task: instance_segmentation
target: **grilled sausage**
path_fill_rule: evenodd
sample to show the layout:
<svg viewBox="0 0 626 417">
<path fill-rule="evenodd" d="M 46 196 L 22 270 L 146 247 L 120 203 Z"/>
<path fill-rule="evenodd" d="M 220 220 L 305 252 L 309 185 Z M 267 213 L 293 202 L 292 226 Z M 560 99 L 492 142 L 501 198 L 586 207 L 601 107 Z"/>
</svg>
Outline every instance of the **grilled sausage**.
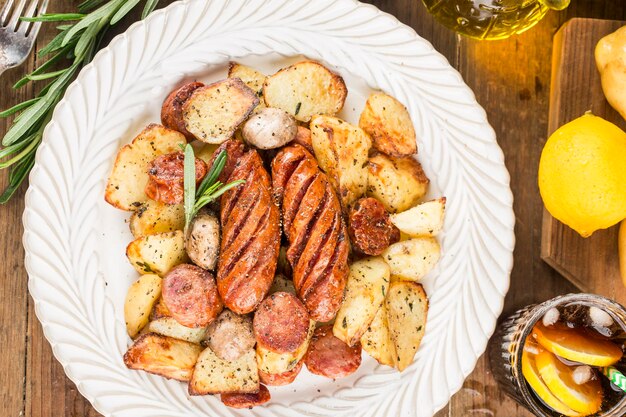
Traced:
<svg viewBox="0 0 626 417">
<path fill-rule="evenodd" d="M 252 327 L 252 320 L 247 316 L 238 315 L 228 310 L 224 310 L 210 325 L 207 331 L 206 340 L 208 345 L 215 354 L 222 359 L 228 361 L 235 361 L 243 355 L 253 349 L 256 342 Z"/>
<path fill-rule="evenodd" d="M 161 118 L 162 124 L 166 127 L 177 131 L 185 135 L 189 142 L 196 138 L 191 133 L 187 131 L 183 118 L 182 108 L 184 104 L 191 96 L 194 91 L 199 88 L 204 86 L 204 84 L 199 82 L 190 82 L 177 89 L 172 91 L 165 100 L 162 106 L 161 113 Z"/>
<path fill-rule="evenodd" d="M 282 386 L 287 385 L 293 382 L 296 378 L 300 372 L 304 363 L 301 359 L 294 368 L 285 372 L 277 374 L 273 374 L 267 373 L 260 369 L 259 370 L 259 376 L 261 383 L 271 386 Z"/>
<path fill-rule="evenodd" d="M 146 195 L 150 198 L 165 204 L 179 204 L 183 202 L 184 198 L 184 155 L 181 151 L 168 154 L 162 155 L 150 162 L 148 169 L 149 180 L 145 188 Z M 197 186 L 207 173 L 207 167 L 204 161 L 196 158 L 195 162 L 196 184 Z"/>
<path fill-rule="evenodd" d="M 238 314 L 246 314 L 254 310 L 267 293 L 272 283 L 276 269 L 280 242 L 279 211 L 272 198 L 269 174 L 266 170 L 257 151 L 249 150 L 240 157 L 227 181 L 245 180 L 245 183 L 226 192 L 221 199 L 221 210 L 222 238 L 217 277 L 218 289 L 226 307 Z"/>
<path fill-rule="evenodd" d="M 282 206 L 283 229 L 288 241 L 287 258 L 293 269 L 293 281 L 298 295 L 307 308 L 312 319 L 322 322 L 331 320 L 340 307 L 349 271 L 347 259 L 349 251 L 346 228 L 342 218 L 340 203 L 325 174 L 321 172 L 314 157 L 301 145 L 293 145 L 283 149 L 275 158 L 272 164 L 274 194 L 278 204 Z"/>
<path fill-rule="evenodd" d="M 358 343 L 351 347 L 333 335 L 332 325 L 327 325 L 322 327 L 317 328 L 314 333 L 304 360 L 308 370 L 312 373 L 334 379 L 345 377 L 355 372 L 361 364 L 361 345 Z"/>
<path fill-rule="evenodd" d="M 307 128 L 302 126 L 298 126 L 296 136 L 293 140 L 291 144 L 298 144 L 304 147 L 312 154 L 314 153 L 312 142 L 311 131 Z"/>
<path fill-rule="evenodd" d="M 218 178 L 219 181 L 223 183 L 227 183 L 230 176 L 234 170 L 237 164 L 243 157 L 247 150 L 246 146 L 241 140 L 231 139 L 221 144 L 214 152 L 210 162 L 208 166 L 213 166 L 216 158 L 223 151 L 225 151 L 227 155 L 226 163 Z"/>
<path fill-rule="evenodd" d="M 390 220 L 388 212 L 385 209 L 383 204 L 374 198 L 369 197 L 358 200 L 352 207 L 349 214 L 349 224 L 348 231 L 354 248 L 359 252 L 368 255 L 376 256 L 381 254 L 388 246 L 400 240 L 400 231 Z"/>
<path fill-rule="evenodd" d="M 306 309 L 297 297 L 292 294 L 285 292 L 277 292 L 264 299 L 259 305 L 255 313 L 253 321 L 253 326 L 254 334 L 258 343 L 263 347 L 277 353 L 286 353 L 293 352 L 306 340 L 309 328 L 310 320 Z"/>
<path fill-rule="evenodd" d="M 247 408 L 251 408 L 268 402 L 271 398 L 269 391 L 264 385 L 260 385 L 259 393 L 248 393 L 246 394 L 230 393 L 221 394 L 221 400 L 226 406 L 240 409 Z"/>
<path fill-rule="evenodd" d="M 191 264 L 181 264 L 170 270 L 163 279 L 162 288 L 162 298 L 172 317 L 183 326 L 195 328 L 204 327 L 214 320 L 221 311 L 223 306 L 218 294 L 214 278 L 210 272 Z"/>
</svg>

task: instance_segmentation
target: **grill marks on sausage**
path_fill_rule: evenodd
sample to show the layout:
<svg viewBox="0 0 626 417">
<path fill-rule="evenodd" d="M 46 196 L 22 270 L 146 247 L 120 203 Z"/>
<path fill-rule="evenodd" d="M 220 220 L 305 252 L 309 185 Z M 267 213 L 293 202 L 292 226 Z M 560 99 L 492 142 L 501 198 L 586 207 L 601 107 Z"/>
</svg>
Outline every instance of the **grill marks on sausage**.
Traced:
<svg viewBox="0 0 626 417">
<path fill-rule="evenodd" d="M 249 149 L 238 161 L 227 181 L 231 182 L 240 179 L 246 179 L 246 184 L 229 191 L 222 196 L 220 217 L 222 222 L 223 234 L 217 277 L 219 292 L 228 308 L 239 314 L 245 314 L 253 311 L 268 291 L 273 279 L 276 267 L 280 242 L 279 211 L 273 200 L 269 176 L 257 151 Z M 231 148 L 238 152 L 240 148 L 234 146 L 225 146 L 228 153 Z"/>
<path fill-rule="evenodd" d="M 277 201 L 282 202 L 284 230 L 289 242 L 287 257 L 293 269 L 293 279 L 298 295 L 303 301 L 313 319 L 319 321 L 328 321 L 336 314 L 343 295 L 348 273 L 348 250 L 345 225 L 341 216 L 340 203 L 327 178 L 320 170 L 313 156 L 300 145 L 292 145 L 280 151 L 272 162 L 273 185 Z"/>
</svg>

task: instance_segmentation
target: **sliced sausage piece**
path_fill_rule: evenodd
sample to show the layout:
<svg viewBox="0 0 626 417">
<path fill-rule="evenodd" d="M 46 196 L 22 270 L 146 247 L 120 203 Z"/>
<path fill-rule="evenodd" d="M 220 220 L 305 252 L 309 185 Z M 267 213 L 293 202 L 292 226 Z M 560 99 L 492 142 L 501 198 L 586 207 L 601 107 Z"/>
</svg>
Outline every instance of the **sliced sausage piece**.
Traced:
<svg viewBox="0 0 626 417">
<path fill-rule="evenodd" d="M 220 239 L 220 225 L 217 216 L 208 210 L 202 209 L 200 213 L 194 218 L 189 227 L 188 235 L 185 240 L 185 245 L 188 256 L 196 265 L 208 270 L 213 270 L 216 266 L 219 253 Z"/>
<path fill-rule="evenodd" d="M 175 267 L 167 273 L 163 279 L 162 288 L 162 298 L 173 318 L 182 325 L 193 328 L 204 327 L 214 320 L 222 310 L 223 306 L 219 297 L 214 277 L 211 273 L 197 266 L 189 264 L 182 264 Z"/>
<path fill-rule="evenodd" d="M 356 250 L 361 253 L 374 256 L 380 255 L 389 245 L 399 241 L 400 237 L 400 230 L 390 221 L 389 214 L 385 209 L 383 204 L 374 198 L 369 197 L 358 200 L 351 209 L 349 215 L 349 234 L 353 245 Z"/>
<path fill-rule="evenodd" d="M 185 135 L 189 142 L 196 138 L 186 129 L 182 114 L 182 108 L 184 104 L 191 96 L 194 91 L 199 88 L 204 86 L 204 84 L 200 82 L 190 82 L 177 89 L 172 91 L 165 100 L 162 106 L 161 115 L 162 124 L 166 127 L 177 131 Z"/>
<path fill-rule="evenodd" d="M 302 126 L 298 126 L 296 135 L 292 142 L 294 144 L 298 144 L 302 146 L 307 149 L 310 153 L 314 153 L 312 142 L 311 131 L 307 128 Z"/>
<path fill-rule="evenodd" d="M 361 364 L 361 345 L 358 343 L 351 347 L 333 335 L 332 325 L 326 325 L 316 329 L 314 333 L 304 360 L 309 371 L 315 374 L 334 379 L 345 377 L 355 372 Z"/>
<path fill-rule="evenodd" d="M 208 345 L 215 354 L 222 359 L 228 361 L 234 361 L 253 348 L 256 342 L 252 327 L 252 319 L 247 316 L 238 315 L 229 310 L 224 310 L 210 325 L 207 331 L 206 340 Z"/>
<path fill-rule="evenodd" d="M 288 371 L 278 374 L 271 374 L 267 373 L 260 369 L 259 368 L 259 373 L 260 381 L 264 384 L 271 386 L 282 386 L 290 384 L 294 381 L 300 372 L 302 368 L 304 363 L 303 361 L 299 361 L 294 368 Z"/>
<path fill-rule="evenodd" d="M 309 327 L 310 320 L 306 308 L 302 303 L 295 295 L 285 292 L 276 292 L 263 300 L 259 305 L 255 313 L 253 323 L 253 329 L 257 342 L 263 347 L 277 353 L 287 353 L 294 352 L 306 339 Z"/>
<path fill-rule="evenodd" d="M 240 140 L 234 139 L 230 139 L 220 145 L 214 152 L 211 160 L 208 166 L 212 167 L 218 155 L 223 151 L 225 151 L 227 156 L 226 163 L 218 178 L 219 181 L 223 183 L 227 183 L 230 176 L 244 155 L 247 151 L 246 145 Z"/>
<path fill-rule="evenodd" d="M 183 202 L 184 198 L 184 152 L 173 153 L 162 155 L 151 161 L 148 167 L 148 173 L 149 179 L 145 189 L 146 195 L 150 198 L 165 204 L 179 204 Z M 204 161 L 196 158 L 195 162 L 196 180 L 196 185 L 198 185 L 207 173 L 207 167 Z"/>
<path fill-rule="evenodd" d="M 239 409 L 250 408 L 267 403 L 271 398 L 269 391 L 264 385 L 260 385 L 259 393 L 237 394 L 229 393 L 221 394 L 221 400 L 226 406 Z"/>
</svg>

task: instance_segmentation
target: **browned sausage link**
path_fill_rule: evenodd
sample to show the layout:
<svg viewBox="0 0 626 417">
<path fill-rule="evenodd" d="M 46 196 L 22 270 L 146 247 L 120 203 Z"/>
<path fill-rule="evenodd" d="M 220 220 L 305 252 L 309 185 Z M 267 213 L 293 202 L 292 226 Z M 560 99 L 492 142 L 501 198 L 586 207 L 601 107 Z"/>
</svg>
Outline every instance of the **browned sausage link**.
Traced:
<svg viewBox="0 0 626 417">
<path fill-rule="evenodd" d="M 400 237 L 400 233 L 396 226 L 390 221 L 389 215 L 385 209 L 383 204 L 374 198 L 369 197 L 358 200 L 351 209 L 349 215 L 349 234 L 355 249 L 359 252 L 368 255 L 376 256 L 381 254 L 389 245 L 398 241 Z"/>
<path fill-rule="evenodd" d="M 254 310 L 268 292 L 274 277 L 277 263 L 280 242 L 279 211 L 273 201 L 269 176 L 257 151 L 251 149 L 241 157 L 227 181 L 229 182 L 242 179 L 246 182 L 222 195 L 221 204 L 222 241 L 217 275 L 218 289 L 226 306 L 237 314 L 246 314 Z"/>
<path fill-rule="evenodd" d="M 259 305 L 255 313 L 253 321 L 253 328 L 256 339 L 260 346 L 277 353 L 285 353 L 294 352 L 306 339 L 308 332 L 310 321 L 309 316 L 305 307 L 295 295 L 285 292 L 277 292 L 264 299 Z"/>
<path fill-rule="evenodd" d="M 327 178 L 320 170 L 314 158 L 306 149 L 299 145 L 293 145 L 283 149 L 275 158 L 272 165 L 274 192 L 277 200 L 282 206 L 284 232 L 289 242 L 287 257 L 293 269 L 293 281 L 298 295 L 307 308 L 312 319 L 319 321 L 329 321 L 334 317 L 340 306 L 348 274 L 348 252 L 347 231 L 341 215 L 340 203 Z"/>
<path fill-rule="evenodd" d="M 303 361 L 299 361 L 294 368 L 288 371 L 282 373 L 276 374 L 270 374 L 263 371 L 259 368 L 259 375 L 260 381 L 264 384 L 271 386 L 282 386 L 290 384 L 294 381 L 300 372 L 302 368 L 304 363 Z"/>
<path fill-rule="evenodd" d="M 312 143 L 311 131 L 307 128 L 302 126 L 298 126 L 297 131 L 296 137 L 292 141 L 293 144 L 298 144 L 306 148 L 309 152 L 313 153 L 314 152 L 313 148 Z"/>
<path fill-rule="evenodd" d="M 226 406 L 239 409 L 250 408 L 267 403 L 271 398 L 269 391 L 264 385 L 260 385 L 259 393 L 248 393 L 244 394 L 234 393 L 229 393 L 221 394 L 221 400 Z"/>
<path fill-rule="evenodd" d="M 145 189 L 146 195 L 152 199 L 167 204 L 179 204 L 183 202 L 184 198 L 184 155 L 181 151 L 173 153 L 162 155 L 151 161 L 148 167 L 148 173 L 149 179 Z M 207 165 L 201 160 L 196 158 L 195 162 L 196 182 L 198 185 L 207 173 Z"/>
<path fill-rule="evenodd" d="M 168 128 L 178 131 L 186 136 L 189 141 L 196 139 L 186 128 L 182 116 L 182 108 L 184 104 L 191 96 L 194 91 L 199 88 L 204 86 L 204 84 L 199 82 L 190 82 L 175 90 L 170 93 L 163 103 L 161 111 L 161 120 L 163 125 Z"/>
<path fill-rule="evenodd" d="M 212 167 L 215 160 L 222 151 L 226 151 L 227 156 L 226 163 L 218 178 L 219 182 L 226 183 L 235 168 L 240 161 L 247 150 L 245 144 L 240 140 L 234 139 L 230 139 L 221 144 L 214 152 L 211 160 L 208 165 Z"/>
<path fill-rule="evenodd" d="M 308 370 L 312 373 L 334 379 L 345 377 L 355 372 L 361 364 L 361 346 L 359 342 L 355 346 L 351 347 L 333 335 L 332 329 L 333 325 L 327 325 L 316 329 L 311 340 L 307 353 L 304 360 Z"/>
<path fill-rule="evenodd" d="M 214 320 L 224 307 L 218 295 L 214 277 L 210 272 L 191 264 L 182 264 L 173 268 L 165 275 L 162 285 L 162 298 L 167 308 L 174 319 L 184 326 L 196 328 L 206 326 Z"/>
</svg>

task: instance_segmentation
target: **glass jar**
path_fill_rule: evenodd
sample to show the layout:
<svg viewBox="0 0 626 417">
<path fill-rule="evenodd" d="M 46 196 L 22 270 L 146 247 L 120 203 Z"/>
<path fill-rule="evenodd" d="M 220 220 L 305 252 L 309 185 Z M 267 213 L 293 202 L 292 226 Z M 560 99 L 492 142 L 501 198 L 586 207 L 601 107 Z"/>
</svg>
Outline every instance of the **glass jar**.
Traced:
<svg viewBox="0 0 626 417">
<path fill-rule="evenodd" d="M 569 294 L 552 299 L 537 305 L 531 305 L 516 312 L 498 325 L 497 329 L 488 346 L 488 351 L 490 366 L 495 379 L 506 393 L 531 412 L 540 417 L 561 417 L 561 414 L 548 407 L 532 393 L 522 373 L 522 366 L 521 361 L 523 349 L 526 339 L 531 333 L 534 325 L 541 320 L 546 312 L 555 307 L 565 307 L 575 305 L 590 307 L 594 306 L 608 313 L 622 330 L 626 333 L 626 309 L 619 304 L 606 298 L 591 294 Z M 626 394 L 617 403 L 609 406 L 606 410 L 604 404 L 602 411 L 594 416 L 609 417 L 620 417 L 626 415 Z"/>
<path fill-rule="evenodd" d="M 443 25 L 463 35 L 478 39 L 494 40 L 506 38 L 512 35 L 521 33 L 529 29 L 541 20 L 550 9 L 561 10 L 569 5 L 570 0 L 422 0 L 429 12 Z"/>
</svg>

